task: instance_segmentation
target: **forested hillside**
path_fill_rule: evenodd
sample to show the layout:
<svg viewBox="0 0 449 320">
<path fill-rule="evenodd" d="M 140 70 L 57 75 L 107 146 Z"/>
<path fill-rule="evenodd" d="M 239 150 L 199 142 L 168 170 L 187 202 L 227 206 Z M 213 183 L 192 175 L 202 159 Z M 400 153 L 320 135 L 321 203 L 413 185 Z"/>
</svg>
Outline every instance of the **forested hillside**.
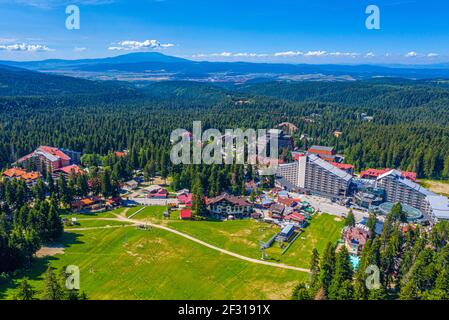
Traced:
<svg viewBox="0 0 449 320">
<path fill-rule="evenodd" d="M 52 75 L 49 81 L 30 79 L 28 85 L 14 86 L 23 95 L 27 92 L 35 97 L 15 97 L 12 90 L 7 93 L 8 97 L 0 98 L 0 166 L 4 167 L 42 144 L 52 145 L 79 150 L 85 153 L 105 154 L 112 150 L 135 149 L 150 149 L 159 154 L 154 158 L 160 160 L 160 154 L 168 155 L 170 148 L 169 137 L 172 130 L 178 128 L 191 128 L 193 120 L 201 120 L 205 128 L 213 127 L 223 130 L 227 128 L 270 128 L 288 120 L 300 128 L 293 138 L 300 148 L 313 143 L 335 146 L 359 170 L 369 167 L 396 167 L 417 172 L 419 176 L 432 178 L 449 177 L 449 89 L 432 83 L 395 80 L 383 80 L 340 83 L 311 82 L 258 84 L 239 87 L 229 86 L 225 88 L 206 84 L 187 82 L 167 82 L 157 83 L 136 90 L 113 85 L 117 90 L 104 95 L 98 95 L 104 84 L 69 78 L 54 84 Z M 62 94 L 67 89 L 65 80 L 76 82 L 74 87 L 85 93 L 80 95 Z M 46 95 L 45 87 L 54 85 L 59 94 L 54 97 Z M 335 130 L 343 131 L 343 135 L 339 139 L 333 136 Z M 309 141 L 299 140 L 303 133 L 308 135 Z M 83 91 L 85 87 L 95 92 L 90 95 Z M 17 81 L 27 82 L 29 74 Z M 167 170 L 171 169 L 169 163 L 164 163 Z M 366 121 L 365 116 L 374 117 Z"/>
<path fill-rule="evenodd" d="M 130 94 L 133 90 L 126 85 L 110 82 L 97 82 L 81 79 L 63 76 L 53 75 L 36 72 L 18 68 L 5 66 L 0 65 L 0 96 L 45 96 L 62 95 L 85 94 L 93 95 L 98 94 Z"/>
</svg>

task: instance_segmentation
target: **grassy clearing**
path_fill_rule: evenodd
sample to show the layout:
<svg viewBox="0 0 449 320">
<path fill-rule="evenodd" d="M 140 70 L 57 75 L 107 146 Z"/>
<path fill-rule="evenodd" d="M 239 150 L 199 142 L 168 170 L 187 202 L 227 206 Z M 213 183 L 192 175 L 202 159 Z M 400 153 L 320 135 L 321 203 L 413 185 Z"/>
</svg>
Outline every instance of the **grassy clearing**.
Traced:
<svg viewBox="0 0 449 320">
<path fill-rule="evenodd" d="M 70 218 L 74 217 L 78 219 L 89 218 L 113 218 L 117 217 L 113 213 L 119 214 L 123 212 L 126 208 L 122 207 L 109 211 L 93 213 L 69 213 L 61 215 L 61 217 L 66 218 Z"/>
<path fill-rule="evenodd" d="M 170 219 L 163 219 L 163 213 L 167 207 L 153 207 L 146 208 L 132 218 L 135 219 L 162 224 L 192 236 L 221 248 L 253 258 L 261 258 L 261 252 L 259 246 L 260 242 L 268 240 L 279 231 L 278 227 L 252 220 L 240 220 L 219 222 L 211 221 L 183 221 L 179 220 L 177 212 L 172 212 Z M 276 242 L 266 252 L 270 260 L 295 266 L 307 268 L 309 264 L 312 250 L 316 247 L 321 252 L 329 241 L 334 243 L 341 237 L 341 231 L 344 223 L 334 216 L 326 214 L 314 216 L 309 225 L 305 230 L 296 240 L 286 252 L 282 255 L 282 250 Z"/>
<path fill-rule="evenodd" d="M 77 221 L 78 223 L 77 225 L 66 227 L 66 230 L 70 230 L 74 229 L 85 228 L 100 227 L 111 226 L 128 225 L 129 223 L 124 222 L 120 221 L 106 220 L 93 220 L 87 219 L 89 220 L 83 220 L 81 219 Z"/>
<path fill-rule="evenodd" d="M 306 273 L 253 264 L 220 253 L 162 230 L 153 229 L 149 231 L 143 231 L 132 228 L 111 229 L 72 232 L 64 234 L 65 254 L 38 259 L 33 268 L 19 277 L 28 276 L 32 285 L 39 291 L 43 285 L 42 277 L 48 263 L 59 269 L 67 265 L 78 265 L 81 272 L 81 286 L 87 293 L 91 299 L 288 299 L 295 284 L 307 277 Z M 11 298 L 18 283 L 17 279 L 0 284 L 0 298 Z"/>
<path fill-rule="evenodd" d="M 302 267 L 308 268 L 310 262 L 312 250 L 316 248 L 319 252 L 321 254 L 328 242 L 336 243 L 341 236 L 341 231 L 345 223 L 340 219 L 334 216 L 326 214 L 322 214 L 314 216 L 309 225 L 290 247 L 285 254 L 280 257 L 280 260 L 284 263 Z M 278 251 L 278 257 L 280 252 L 280 248 L 276 248 Z M 274 243 L 273 249 L 277 246 Z"/>
<path fill-rule="evenodd" d="M 128 209 L 126 213 L 126 217 L 128 217 L 132 215 L 139 210 L 143 208 L 143 206 L 134 206 L 136 207 L 132 207 Z"/>
<path fill-rule="evenodd" d="M 132 219 L 144 221 L 153 221 L 155 222 L 160 220 L 163 219 L 163 215 L 164 211 L 167 211 L 167 206 L 148 206 L 137 214 L 138 215 L 133 216 Z M 128 211 L 127 214 L 128 217 L 143 207 L 141 205 L 140 207 L 136 207 L 137 209 L 133 208 Z M 178 217 L 178 215 L 174 214 L 172 214 L 172 218 Z M 132 211 L 131 212 L 132 209 L 136 209 Z"/>
</svg>

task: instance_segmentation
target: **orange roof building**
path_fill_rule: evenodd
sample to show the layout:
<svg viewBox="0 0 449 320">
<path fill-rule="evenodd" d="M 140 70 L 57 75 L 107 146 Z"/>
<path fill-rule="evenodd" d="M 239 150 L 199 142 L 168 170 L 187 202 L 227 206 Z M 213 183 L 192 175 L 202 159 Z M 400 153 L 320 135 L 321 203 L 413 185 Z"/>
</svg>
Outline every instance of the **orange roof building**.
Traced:
<svg viewBox="0 0 449 320">
<path fill-rule="evenodd" d="M 4 177 L 11 180 L 14 179 L 20 180 L 24 180 L 27 184 L 31 184 L 34 185 L 41 176 L 42 175 L 38 172 L 28 172 L 20 168 L 10 168 L 12 169 L 8 169 L 1 175 Z"/>
</svg>

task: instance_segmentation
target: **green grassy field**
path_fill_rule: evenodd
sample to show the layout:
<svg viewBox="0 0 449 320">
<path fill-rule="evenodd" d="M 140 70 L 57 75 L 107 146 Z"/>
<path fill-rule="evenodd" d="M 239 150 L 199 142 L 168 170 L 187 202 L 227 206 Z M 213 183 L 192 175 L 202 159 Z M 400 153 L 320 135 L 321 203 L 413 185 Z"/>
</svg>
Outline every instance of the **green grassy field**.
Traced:
<svg viewBox="0 0 449 320">
<path fill-rule="evenodd" d="M 132 227 L 88 230 L 73 230 L 65 233 L 61 242 L 65 247 L 64 254 L 36 259 L 32 269 L 19 275 L 14 279 L 0 284 L 0 299 L 7 299 L 12 297 L 19 280 L 25 276 L 29 277 L 32 284 L 37 290 L 41 290 L 43 283 L 42 278 L 48 264 L 59 269 L 67 265 L 78 265 L 81 271 L 81 285 L 91 299 L 288 299 L 292 289 L 298 281 L 304 280 L 308 277 L 306 273 L 255 264 L 237 259 L 200 245 L 175 234 L 153 228 L 147 231 Z M 280 228 L 252 220 L 241 220 L 220 222 L 210 221 L 182 221 L 178 219 L 178 212 L 173 212 L 170 219 L 162 219 L 166 207 L 147 207 L 133 218 L 162 224 L 190 235 L 221 248 L 249 257 L 260 258 L 259 242 L 269 240 Z M 306 229 L 283 255 L 276 242 L 266 253 L 271 260 L 289 265 L 308 268 L 312 250 L 315 246 L 321 253 L 328 241 L 335 242 L 339 239 L 343 221 L 331 215 L 323 214 L 314 217 Z M 94 220 L 79 220 L 81 224 L 78 228 L 98 227 L 124 224 L 120 221 Z M 142 207 L 135 207 L 127 211 L 127 216 L 137 211 Z M 114 216 L 110 211 L 97 216 L 104 217 Z M 124 208 L 113 211 L 117 213 L 124 213 Z M 85 219 L 86 215 L 75 215 L 80 219 Z"/>
<path fill-rule="evenodd" d="M 38 259 L 33 268 L 21 276 L 28 276 L 32 285 L 38 290 L 42 290 L 42 277 L 48 263 L 59 269 L 67 265 L 78 265 L 81 272 L 81 286 L 91 299 L 288 299 L 294 286 L 298 281 L 307 279 L 306 273 L 253 264 L 223 254 L 164 231 L 155 229 L 144 231 L 133 228 L 119 228 L 117 229 L 101 229 L 86 231 L 76 231 L 65 234 L 63 241 L 66 247 L 65 253 L 53 257 Z M 0 285 L 0 298 L 11 298 L 19 281 L 12 280 Z"/>
<path fill-rule="evenodd" d="M 127 208 L 126 215 L 126 217 L 129 217 L 142 208 L 144 206 L 134 206 L 136 207 Z"/>
<path fill-rule="evenodd" d="M 167 206 L 148 206 L 136 215 L 132 217 L 132 219 L 144 221 L 154 221 L 156 222 L 162 219 L 163 219 L 163 215 L 164 211 L 167 211 Z M 127 217 L 128 217 L 142 208 L 142 206 L 136 206 L 138 207 L 131 208 L 127 213 Z M 177 216 L 176 214 L 171 217 L 174 218 L 178 218 L 178 214 Z"/>
<path fill-rule="evenodd" d="M 343 220 L 327 214 L 322 214 L 313 217 L 310 224 L 291 246 L 280 258 L 283 263 L 308 268 L 310 263 L 311 256 L 313 248 L 316 248 L 319 252 L 321 254 L 328 242 L 336 243 L 341 237 L 341 231 L 344 226 Z M 277 246 L 275 243 L 273 247 Z"/>
<path fill-rule="evenodd" d="M 70 218 L 74 217 L 78 219 L 87 218 L 115 218 L 115 217 L 114 213 L 119 214 L 123 212 L 126 208 L 125 207 L 122 207 L 109 211 L 95 213 L 91 213 L 81 214 L 82 213 L 64 214 L 60 216 L 63 218 Z"/>
<path fill-rule="evenodd" d="M 147 207 L 132 218 L 166 225 L 172 228 L 200 239 L 214 245 L 249 257 L 256 258 L 262 257 L 259 248 L 260 241 L 266 241 L 279 231 L 278 227 L 252 220 L 240 220 L 219 222 L 205 221 L 182 221 L 178 219 L 177 213 L 172 213 L 171 219 L 163 219 L 163 212 L 167 209 L 164 207 Z M 326 214 L 316 216 L 311 220 L 310 224 L 283 255 L 277 243 L 274 243 L 272 247 L 265 251 L 269 259 L 274 261 L 305 268 L 309 266 L 312 250 L 316 247 L 320 253 L 329 241 L 334 243 L 341 237 L 341 233 L 344 223 L 334 216 Z"/>
<path fill-rule="evenodd" d="M 108 220 L 97 220 L 83 219 L 79 219 L 77 225 L 66 227 L 66 231 L 68 229 L 89 228 L 95 227 L 116 226 L 123 225 L 127 225 L 130 223 L 120 221 Z"/>
</svg>

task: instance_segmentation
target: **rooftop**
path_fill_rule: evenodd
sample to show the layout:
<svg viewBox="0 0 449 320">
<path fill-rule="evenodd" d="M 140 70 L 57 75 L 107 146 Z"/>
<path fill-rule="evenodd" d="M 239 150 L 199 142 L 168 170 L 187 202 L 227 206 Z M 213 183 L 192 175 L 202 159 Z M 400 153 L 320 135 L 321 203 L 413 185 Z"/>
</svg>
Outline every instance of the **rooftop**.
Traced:
<svg viewBox="0 0 449 320">
<path fill-rule="evenodd" d="M 352 176 L 348 173 L 336 167 L 324 160 L 317 156 L 313 154 L 312 154 L 310 155 L 309 156 L 309 160 L 315 164 L 330 172 L 335 175 L 344 180 L 348 183 L 352 178 Z"/>
<path fill-rule="evenodd" d="M 435 194 L 422 186 L 408 179 L 403 176 L 402 172 L 401 172 L 397 170 L 390 170 L 390 171 L 383 174 L 378 177 L 377 180 L 380 180 L 388 177 L 392 177 L 401 183 L 414 190 L 426 196 L 434 196 Z"/>
</svg>

